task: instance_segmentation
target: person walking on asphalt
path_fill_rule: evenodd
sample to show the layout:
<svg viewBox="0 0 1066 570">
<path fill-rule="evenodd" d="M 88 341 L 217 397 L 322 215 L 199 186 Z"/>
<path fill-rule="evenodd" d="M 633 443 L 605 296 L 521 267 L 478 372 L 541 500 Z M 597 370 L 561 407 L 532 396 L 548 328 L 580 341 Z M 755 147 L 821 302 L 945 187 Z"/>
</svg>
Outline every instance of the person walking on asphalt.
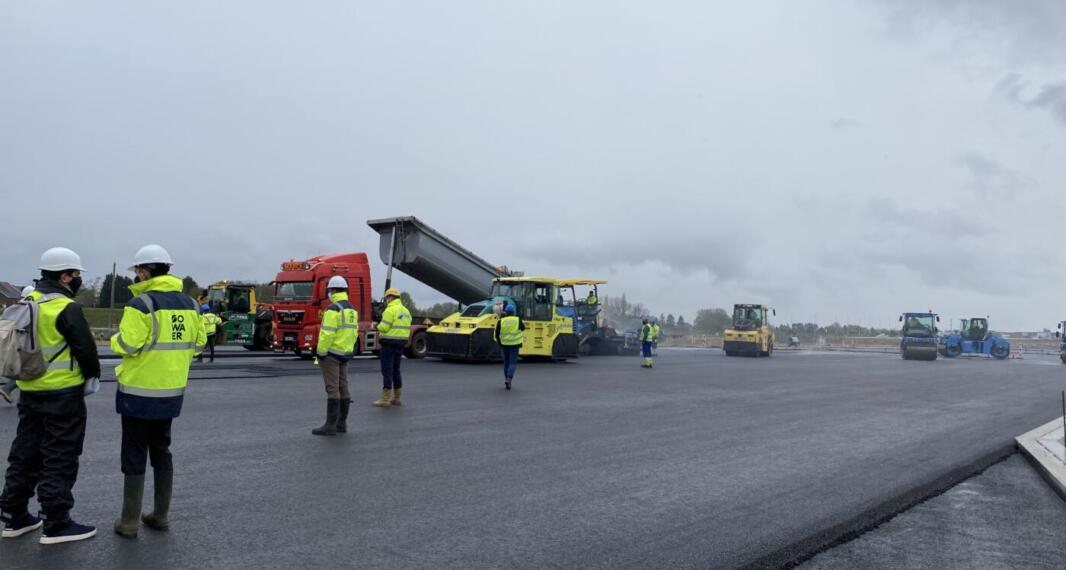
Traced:
<svg viewBox="0 0 1066 570">
<path fill-rule="evenodd" d="M 114 531 L 124 538 L 136 538 L 141 521 L 149 528 L 162 531 L 170 529 L 168 515 L 171 502 L 174 470 L 170 448 L 172 420 L 180 415 L 191 362 L 206 344 L 206 334 L 196 301 L 182 292 L 182 279 L 169 273 L 173 263 L 169 254 L 162 246 L 153 244 L 142 247 L 136 254 L 131 269 L 137 276 L 130 289 L 135 296 L 124 308 L 118 331 L 111 339 L 110 348 L 123 359 L 117 369 L 116 411 L 121 415 L 122 434 L 121 447 L 121 469 L 124 475 L 123 498 L 120 518 L 115 522 Z M 150 456 L 154 478 L 154 507 L 152 512 L 142 515 L 141 510 L 147 462 Z"/>
<path fill-rule="evenodd" d="M 513 380 L 517 367 L 519 352 L 523 343 L 525 326 L 523 321 L 516 314 L 516 307 L 512 304 L 507 304 L 504 310 L 504 317 L 497 322 L 494 333 L 494 339 L 500 346 L 503 358 L 503 362 L 506 390 L 511 390 Z"/>
<path fill-rule="evenodd" d="M 372 403 L 377 407 L 401 406 L 401 393 L 402 385 L 401 366 L 402 354 L 407 345 L 410 334 L 412 316 L 406 307 L 402 304 L 400 291 L 391 287 L 385 293 L 386 308 L 377 327 L 379 335 L 381 368 L 383 379 L 383 389 L 381 398 Z"/>
<path fill-rule="evenodd" d="M 0 518 L 3 538 L 14 538 L 44 527 L 40 544 L 54 544 L 82 540 L 95 536 L 97 528 L 73 521 L 68 514 L 75 504 L 71 490 L 76 482 L 85 434 L 87 415 L 85 403 L 86 381 L 100 378 L 100 366 L 95 342 L 81 307 L 73 300 L 82 285 L 80 256 L 69 249 L 58 247 L 47 250 L 41 257 L 41 277 L 33 294 L 38 305 L 36 333 L 42 355 L 48 364 L 45 374 L 33 380 L 19 380 L 17 384 L 22 393 L 18 406 L 19 424 L 10 450 L 3 492 L 0 496 Z M 29 514 L 27 505 L 35 490 L 41 509 L 40 518 Z"/>
<path fill-rule="evenodd" d="M 658 340 L 661 334 L 661 329 L 658 318 L 653 317 L 650 322 L 651 328 L 651 335 L 652 343 L 651 352 L 653 357 L 657 356 L 657 348 Z"/>
<path fill-rule="evenodd" d="M 316 351 L 318 356 L 316 360 L 321 368 L 327 397 L 326 422 L 320 427 L 312 430 L 313 435 L 334 436 L 338 433 L 347 433 L 347 420 L 351 402 L 347 374 L 347 365 L 353 354 L 358 335 L 358 313 L 348 300 L 348 284 L 345 278 L 340 276 L 332 276 L 327 284 L 327 292 L 331 304 L 323 314 Z"/>
<path fill-rule="evenodd" d="M 17 380 L 13 379 L 5 379 L 4 384 L 0 388 L 0 398 L 2 398 L 9 404 L 14 404 L 13 396 L 14 392 L 17 388 Z M 34 286 L 28 285 L 22 289 L 20 298 L 24 300 L 31 299 L 31 297 L 34 293 Z M 35 300 L 41 296 L 38 294 L 34 296 L 32 300 Z"/>
<path fill-rule="evenodd" d="M 642 367 L 647 368 L 651 368 L 653 363 L 652 352 L 652 343 L 654 339 L 652 326 L 649 322 L 649 318 L 645 317 L 642 320 L 642 326 L 640 330 L 639 339 L 641 341 L 643 360 Z"/>
<path fill-rule="evenodd" d="M 204 304 L 199 308 L 202 312 L 201 318 L 207 337 L 205 350 L 210 352 L 209 362 L 213 363 L 215 356 L 215 348 L 217 328 L 222 322 L 219 316 L 212 312 L 208 304 Z M 204 356 L 202 351 L 198 358 L 198 362 L 202 363 Z"/>
</svg>

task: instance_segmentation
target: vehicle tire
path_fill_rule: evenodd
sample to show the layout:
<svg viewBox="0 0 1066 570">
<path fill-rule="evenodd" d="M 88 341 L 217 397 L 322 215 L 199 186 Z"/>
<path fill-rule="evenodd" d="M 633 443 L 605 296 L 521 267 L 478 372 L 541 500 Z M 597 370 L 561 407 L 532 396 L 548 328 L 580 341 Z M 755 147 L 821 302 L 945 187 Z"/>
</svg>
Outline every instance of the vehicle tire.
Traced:
<svg viewBox="0 0 1066 570">
<path fill-rule="evenodd" d="M 944 346 L 944 356 L 948 358 L 954 358 L 960 355 L 962 350 L 960 345 L 956 344 L 950 344 Z"/>
<path fill-rule="evenodd" d="M 410 346 L 406 348 L 404 353 L 407 358 L 412 359 L 422 359 L 426 357 L 428 352 L 428 346 L 425 332 L 416 332 L 410 341 Z"/>
<path fill-rule="evenodd" d="M 1009 346 L 997 345 L 999 346 L 993 346 L 991 350 L 991 354 L 994 358 L 1002 360 L 1008 358 L 1010 351 Z"/>
</svg>

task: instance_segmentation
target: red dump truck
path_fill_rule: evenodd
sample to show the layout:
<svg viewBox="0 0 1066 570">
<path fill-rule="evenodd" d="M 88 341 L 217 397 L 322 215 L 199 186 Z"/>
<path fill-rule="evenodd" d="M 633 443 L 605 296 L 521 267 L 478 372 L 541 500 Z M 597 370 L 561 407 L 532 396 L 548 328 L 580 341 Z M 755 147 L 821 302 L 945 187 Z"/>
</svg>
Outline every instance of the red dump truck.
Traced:
<svg viewBox="0 0 1066 570">
<path fill-rule="evenodd" d="M 310 358 L 315 354 L 322 314 L 330 304 L 325 287 L 331 277 L 339 275 L 347 280 L 349 288 L 349 300 L 359 313 L 359 335 L 355 350 L 357 354 L 378 353 L 378 347 L 375 316 L 380 314 L 380 305 L 373 301 L 370 269 L 366 253 L 346 253 L 317 256 L 306 260 L 290 260 L 282 263 L 274 282 L 275 289 L 273 318 L 274 338 L 273 348 L 280 353 L 290 351 L 304 358 Z M 427 325 L 417 324 L 412 326 L 411 336 L 405 354 L 410 358 L 425 358 Z"/>
</svg>

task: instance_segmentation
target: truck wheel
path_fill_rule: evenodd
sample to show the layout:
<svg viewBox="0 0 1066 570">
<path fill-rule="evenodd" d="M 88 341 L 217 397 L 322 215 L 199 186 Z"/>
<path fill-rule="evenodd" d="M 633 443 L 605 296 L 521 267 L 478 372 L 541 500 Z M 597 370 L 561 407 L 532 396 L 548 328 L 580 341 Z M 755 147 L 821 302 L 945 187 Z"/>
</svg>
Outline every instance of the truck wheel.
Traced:
<svg viewBox="0 0 1066 570">
<path fill-rule="evenodd" d="M 409 347 L 405 348 L 405 356 L 410 359 L 422 359 L 427 356 L 428 346 L 425 332 L 418 332 L 411 338 Z"/>
<path fill-rule="evenodd" d="M 944 345 L 944 356 L 948 358 L 955 358 L 961 354 L 961 346 L 957 344 Z"/>
<path fill-rule="evenodd" d="M 1009 347 L 1000 345 L 992 347 L 991 353 L 994 358 L 1002 360 L 1008 358 L 1009 354 Z"/>
</svg>

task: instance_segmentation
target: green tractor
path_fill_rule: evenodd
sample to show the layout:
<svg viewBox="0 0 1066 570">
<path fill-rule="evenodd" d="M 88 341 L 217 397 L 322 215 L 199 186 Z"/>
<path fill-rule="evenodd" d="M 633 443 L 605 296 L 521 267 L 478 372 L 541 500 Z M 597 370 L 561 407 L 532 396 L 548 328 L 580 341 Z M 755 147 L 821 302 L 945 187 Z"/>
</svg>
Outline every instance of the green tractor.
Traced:
<svg viewBox="0 0 1066 570">
<path fill-rule="evenodd" d="M 201 301 L 222 318 L 221 332 L 216 334 L 216 343 L 239 345 L 249 350 L 269 350 L 272 345 L 272 305 L 256 303 L 255 285 L 224 280 L 208 286 Z"/>
</svg>

